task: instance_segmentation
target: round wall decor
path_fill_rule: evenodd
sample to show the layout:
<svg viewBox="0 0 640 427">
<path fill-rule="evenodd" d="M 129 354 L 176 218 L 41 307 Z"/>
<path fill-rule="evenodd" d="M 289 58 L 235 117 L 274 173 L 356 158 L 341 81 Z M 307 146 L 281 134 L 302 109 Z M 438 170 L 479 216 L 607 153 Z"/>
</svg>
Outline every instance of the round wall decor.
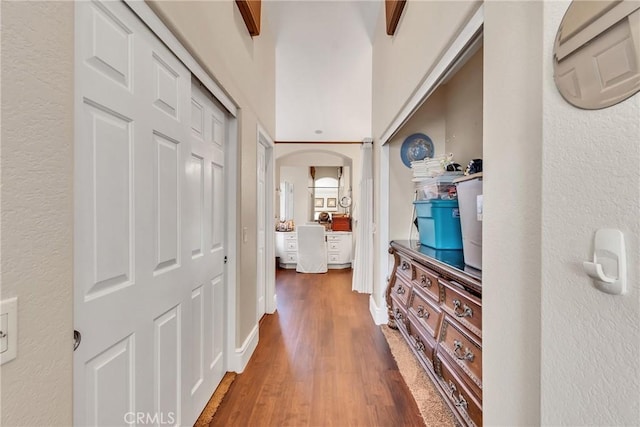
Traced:
<svg viewBox="0 0 640 427">
<path fill-rule="evenodd" d="M 431 139 L 427 135 L 420 133 L 415 133 L 406 138 L 401 147 L 401 158 L 406 167 L 411 167 L 411 162 L 415 161 L 422 160 L 428 157 L 433 157 L 434 153 L 434 145 Z"/>
</svg>

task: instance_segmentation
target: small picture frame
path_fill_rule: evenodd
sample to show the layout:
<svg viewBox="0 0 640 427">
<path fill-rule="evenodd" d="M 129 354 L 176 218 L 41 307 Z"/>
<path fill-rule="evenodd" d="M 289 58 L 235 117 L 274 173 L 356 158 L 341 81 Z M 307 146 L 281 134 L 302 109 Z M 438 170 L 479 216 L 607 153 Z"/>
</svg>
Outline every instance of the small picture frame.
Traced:
<svg viewBox="0 0 640 427">
<path fill-rule="evenodd" d="M 323 208 L 324 206 L 324 198 L 315 198 L 315 200 L 314 207 L 319 208 Z"/>
<path fill-rule="evenodd" d="M 337 207 L 337 198 L 327 198 L 327 207 L 329 208 L 333 208 Z"/>
</svg>

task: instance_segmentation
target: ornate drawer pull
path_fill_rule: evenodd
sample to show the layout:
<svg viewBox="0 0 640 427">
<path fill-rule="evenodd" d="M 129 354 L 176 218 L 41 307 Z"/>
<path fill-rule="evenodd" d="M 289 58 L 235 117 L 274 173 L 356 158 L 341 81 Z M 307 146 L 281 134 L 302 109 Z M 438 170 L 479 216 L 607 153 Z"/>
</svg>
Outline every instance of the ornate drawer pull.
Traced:
<svg viewBox="0 0 640 427">
<path fill-rule="evenodd" d="M 402 295 L 406 293 L 406 290 L 401 286 L 399 286 L 396 291 L 397 294 Z"/>
<path fill-rule="evenodd" d="M 429 277 L 428 279 L 425 274 L 422 274 L 421 277 L 421 283 L 423 287 L 431 287 L 432 285 L 432 281 Z"/>
<path fill-rule="evenodd" d="M 450 380 L 449 381 L 449 388 L 454 405 L 459 408 L 463 409 L 466 411 L 468 407 L 468 404 L 462 395 L 458 394 L 458 398 L 455 397 L 454 394 L 457 390 L 457 389 L 454 383 Z"/>
<path fill-rule="evenodd" d="M 452 396 L 453 396 L 453 394 L 457 389 L 454 383 L 450 380 L 449 381 L 449 390 Z"/>
<path fill-rule="evenodd" d="M 402 261 L 401 268 L 401 270 L 408 270 L 410 267 L 409 263 L 405 262 L 407 261 Z"/>
<path fill-rule="evenodd" d="M 418 317 L 428 319 L 429 317 L 429 312 L 425 311 L 425 310 L 424 306 L 420 305 L 418 306 L 417 315 Z"/>
<path fill-rule="evenodd" d="M 420 351 L 424 352 L 425 348 L 424 344 L 417 336 L 413 338 L 415 339 L 415 344 L 416 345 L 414 345 L 417 350 Z"/>
<path fill-rule="evenodd" d="M 395 313 L 395 319 L 400 320 L 402 320 L 403 316 L 401 312 L 398 308 L 396 308 Z"/>
<path fill-rule="evenodd" d="M 465 304 L 463 306 L 463 311 L 461 312 L 457 311 L 460 309 L 461 303 L 458 299 L 454 299 L 453 301 L 454 309 L 454 314 L 458 317 L 472 317 L 473 313 L 472 309 Z"/>
<path fill-rule="evenodd" d="M 458 399 L 456 400 L 454 397 L 454 405 L 459 408 L 463 409 L 466 411 L 467 411 L 468 405 L 466 401 L 462 395 L 459 395 Z"/>
<path fill-rule="evenodd" d="M 469 348 L 465 348 L 465 350 L 464 354 L 462 354 L 458 351 L 460 351 L 462 347 L 462 342 L 458 340 L 454 340 L 454 353 L 458 360 L 467 360 L 472 362 L 473 361 L 475 356 L 474 355 L 470 350 Z"/>
</svg>

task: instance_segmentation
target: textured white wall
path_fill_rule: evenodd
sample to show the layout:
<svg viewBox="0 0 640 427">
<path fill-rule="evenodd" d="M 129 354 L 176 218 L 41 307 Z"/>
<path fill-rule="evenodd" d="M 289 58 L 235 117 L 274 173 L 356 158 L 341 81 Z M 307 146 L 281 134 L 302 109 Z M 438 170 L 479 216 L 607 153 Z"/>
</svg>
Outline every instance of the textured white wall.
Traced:
<svg viewBox="0 0 640 427">
<path fill-rule="evenodd" d="M 255 183 L 257 179 L 257 125 L 261 124 L 270 136 L 275 135 L 275 41 L 270 27 L 263 25 L 260 36 L 252 38 L 248 32 L 235 2 L 228 1 L 153 1 L 147 2 L 185 46 L 239 106 L 239 154 L 238 165 L 229 165 L 238 172 L 239 181 L 238 196 L 238 230 L 247 229 L 247 242 L 238 235 L 238 262 L 236 344 L 239 348 L 257 324 L 255 305 L 257 296 L 256 283 L 257 257 L 257 199 Z"/>
<path fill-rule="evenodd" d="M 542 306 L 541 403 L 542 423 L 548 425 L 639 425 L 640 419 L 640 167 L 640 94 L 605 110 L 585 111 L 571 106 L 562 99 L 553 82 L 552 50 L 555 34 L 569 2 L 544 2 L 543 87 L 543 110 L 542 239 Z M 598 228 L 618 228 L 625 233 L 630 291 L 625 296 L 612 296 L 597 291 L 582 270 L 581 263 L 591 258 L 593 234 Z"/>
<path fill-rule="evenodd" d="M 1 177 L 1 285 L 2 299 L 18 295 L 18 341 L 17 358 L 1 366 L 1 399 L 0 424 L 5 426 L 28 425 L 72 425 L 73 201 L 73 157 L 74 23 L 73 2 L 2 2 L 1 72 L 2 114 L 1 134 L 2 142 Z"/>
<path fill-rule="evenodd" d="M 357 2 L 349 1 L 332 2 L 312 1 L 308 2 L 285 2 L 288 14 L 295 14 L 286 22 L 280 22 L 276 53 L 276 118 L 277 124 L 276 139 L 283 141 L 359 141 L 371 134 L 371 99 L 372 93 L 371 74 L 372 46 L 367 30 L 361 23 L 360 8 Z M 313 133 L 317 129 L 324 130 L 322 134 Z"/>
</svg>

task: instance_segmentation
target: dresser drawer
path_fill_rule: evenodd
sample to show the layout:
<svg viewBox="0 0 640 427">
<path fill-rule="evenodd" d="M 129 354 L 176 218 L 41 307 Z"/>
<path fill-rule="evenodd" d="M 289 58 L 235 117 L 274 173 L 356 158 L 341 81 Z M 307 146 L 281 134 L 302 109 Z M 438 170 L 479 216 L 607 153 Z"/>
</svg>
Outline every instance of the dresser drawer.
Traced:
<svg viewBox="0 0 640 427">
<path fill-rule="evenodd" d="M 411 287 L 408 283 L 403 280 L 401 276 L 397 276 L 395 281 L 394 286 L 391 291 L 391 294 L 397 298 L 402 303 L 405 307 L 407 304 L 411 289 Z"/>
<path fill-rule="evenodd" d="M 297 241 L 295 240 L 289 240 L 285 242 L 287 252 L 288 251 L 296 251 L 297 249 Z"/>
<path fill-rule="evenodd" d="M 412 295 L 410 301 L 409 311 L 414 315 L 420 325 L 428 332 L 431 337 L 436 338 L 439 329 L 442 311 L 430 297 L 424 294 L 422 290 L 413 285 L 412 288 Z"/>
<path fill-rule="evenodd" d="M 342 240 L 342 236 L 340 235 L 332 234 L 328 234 L 326 235 L 328 243 L 329 242 L 334 241 L 338 241 Z"/>
<path fill-rule="evenodd" d="M 455 284 L 451 282 L 441 279 L 439 283 L 443 286 L 442 301 L 440 301 L 444 310 L 481 339 L 482 335 L 482 321 L 481 300 Z"/>
<path fill-rule="evenodd" d="M 413 270 L 412 263 L 410 259 L 399 254 L 399 263 L 397 269 L 397 275 L 401 276 L 410 281 L 412 280 L 413 276 Z"/>
<path fill-rule="evenodd" d="M 340 251 L 340 249 L 341 245 L 339 241 L 329 241 L 328 244 L 328 250 L 333 251 Z"/>
<path fill-rule="evenodd" d="M 407 311 L 399 300 L 397 296 L 392 295 L 392 312 L 395 320 L 398 327 L 403 329 L 403 330 L 407 331 L 407 326 L 408 322 L 407 315 Z"/>
<path fill-rule="evenodd" d="M 435 361 L 435 370 L 439 380 L 448 398 L 456 409 L 461 418 L 470 426 L 482 426 L 482 403 L 470 391 L 454 370 L 452 369 L 450 364 L 446 357 L 438 354 Z"/>
<path fill-rule="evenodd" d="M 295 253 L 286 253 L 285 260 L 286 258 L 286 263 L 297 263 L 297 254 Z"/>
<path fill-rule="evenodd" d="M 341 257 L 339 253 L 329 253 L 328 256 L 328 263 L 331 264 L 337 264 L 341 263 Z"/>
<path fill-rule="evenodd" d="M 286 233 L 285 236 L 285 241 L 297 240 L 297 233 Z"/>
<path fill-rule="evenodd" d="M 424 334 L 421 328 L 417 326 L 418 322 L 416 317 L 410 312 L 407 314 L 408 318 L 409 345 L 412 346 L 424 363 L 426 363 L 429 368 L 433 369 L 434 350 L 436 345 L 435 340 Z"/>
<path fill-rule="evenodd" d="M 434 272 L 414 262 L 413 267 L 415 272 L 413 278 L 412 284 L 421 288 L 427 292 L 435 301 L 439 301 L 440 296 L 438 280 L 438 275 Z"/>
<path fill-rule="evenodd" d="M 478 397 L 482 397 L 482 347 L 479 341 L 471 335 L 453 319 L 449 315 L 445 315 L 442 324 L 439 340 L 440 344 L 439 349 L 440 352 L 444 351 L 457 366 L 463 375 L 471 389 L 475 392 Z"/>
</svg>

